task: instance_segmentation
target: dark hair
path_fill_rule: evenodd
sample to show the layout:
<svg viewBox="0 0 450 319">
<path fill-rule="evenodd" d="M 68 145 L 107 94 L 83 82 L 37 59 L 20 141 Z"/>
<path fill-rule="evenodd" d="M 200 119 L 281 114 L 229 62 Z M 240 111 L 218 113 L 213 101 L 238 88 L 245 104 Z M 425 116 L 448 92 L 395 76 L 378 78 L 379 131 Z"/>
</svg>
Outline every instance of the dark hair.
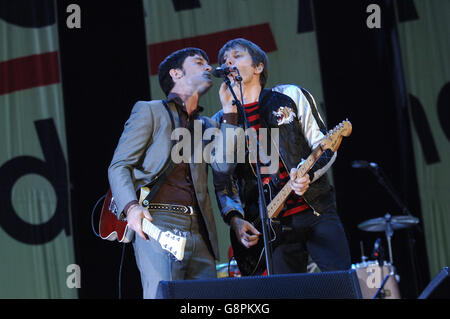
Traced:
<svg viewBox="0 0 450 319">
<path fill-rule="evenodd" d="M 209 64 L 209 58 L 203 50 L 198 48 L 189 47 L 178 50 L 172 53 L 168 56 L 160 63 L 158 71 L 159 81 L 161 88 L 166 95 L 167 96 L 175 85 L 169 73 L 171 69 L 182 69 L 182 66 L 186 58 L 190 56 L 201 55 Z"/>
<path fill-rule="evenodd" d="M 259 46 L 252 42 L 248 40 L 242 38 L 238 38 L 229 41 L 220 49 L 218 57 L 219 65 L 224 63 L 223 59 L 225 52 L 229 50 L 237 47 L 241 47 L 247 50 L 252 58 L 254 66 L 258 66 L 261 62 L 265 67 L 260 75 L 260 83 L 262 88 L 264 88 L 268 78 L 268 58 L 266 54 Z"/>
</svg>

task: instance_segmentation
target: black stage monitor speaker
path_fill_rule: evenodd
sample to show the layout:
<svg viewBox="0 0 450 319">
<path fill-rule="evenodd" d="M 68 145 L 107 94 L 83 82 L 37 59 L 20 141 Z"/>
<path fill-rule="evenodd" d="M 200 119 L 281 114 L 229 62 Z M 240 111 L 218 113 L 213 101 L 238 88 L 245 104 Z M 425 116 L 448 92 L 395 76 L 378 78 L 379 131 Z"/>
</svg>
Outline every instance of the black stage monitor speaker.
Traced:
<svg viewBox="0 0 450 319">
<path fill-rule="evenodd" d="M 448 267 L 444 267 L 433 279 L 424 290 L 418 298 L 419 299 L 450 299 L 450 280 Z"/>
<path fill-rule="evenodd" d="M 282 298 L 291 299 L 361 299 L 362 296 L 355 270 L 341 271 L 315 273 L 244 277 L 238 277 L 204 280 L 161 281 L 158 287 L 157 298 L 168 299 L 278 299 Z"/>
</svg>

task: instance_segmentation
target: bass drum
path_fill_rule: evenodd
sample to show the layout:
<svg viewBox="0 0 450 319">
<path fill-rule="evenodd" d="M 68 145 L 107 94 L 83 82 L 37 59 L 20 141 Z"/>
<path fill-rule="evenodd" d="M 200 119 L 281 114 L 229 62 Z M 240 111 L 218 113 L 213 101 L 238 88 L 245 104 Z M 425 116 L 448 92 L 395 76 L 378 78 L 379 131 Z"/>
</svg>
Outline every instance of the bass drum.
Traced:
<svg viewBox="0 0 450 319">
<path fill-rule="evenodd" d="M 361 263 L 353 264 L 351 268 L 356 270 L 357 275 L 362 295 L 364 299 L 372 299 L 377 292 L 386 276 L 389 276 L 381 291 L 380 291 L 377 298 L 386 299 L 401 299 L 398 284 L 398 277 L 395 273 L 395 268 L 385 261 L 383 266 L 379 265 L 378 261 L 367 261 Z"/>
</svg>

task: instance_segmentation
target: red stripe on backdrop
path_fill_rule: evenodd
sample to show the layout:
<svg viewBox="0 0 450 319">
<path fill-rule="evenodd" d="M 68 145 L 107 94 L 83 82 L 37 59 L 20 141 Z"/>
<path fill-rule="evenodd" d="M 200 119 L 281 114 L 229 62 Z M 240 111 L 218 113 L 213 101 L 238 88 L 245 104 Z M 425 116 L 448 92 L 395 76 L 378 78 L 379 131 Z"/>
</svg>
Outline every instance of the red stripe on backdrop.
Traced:
<svg viewBox="0 0 450 319">
<path fill-rule="evenodd" d="M 230 40 L 236 38 L 244 38 L 253 42 L 260 46 L 266 53 L 269 52 L 276 51 L 277 48 L 274 37 L 269 24 L 265 23 L 263 24 L 257 25 L 233 29 L 210 34 L 157 43 L 148 46 L 150 65 L 150 74 L 155 76 L 158 72 L 158 67 L 165 57 L 177 50 L 187 47 L 195 47 L 203 49 L 210 59 L 210 64 L 215 64 L 217 61 L 218 52 L 223 45 Z"/>
<path fill-rule="evenodd" d="M 18 58 L 2 62 L 0 62 L 0 95 L 35 87 L 48 85 L 60 82 L 58 58 L 58 51 Z"/>
</svg>

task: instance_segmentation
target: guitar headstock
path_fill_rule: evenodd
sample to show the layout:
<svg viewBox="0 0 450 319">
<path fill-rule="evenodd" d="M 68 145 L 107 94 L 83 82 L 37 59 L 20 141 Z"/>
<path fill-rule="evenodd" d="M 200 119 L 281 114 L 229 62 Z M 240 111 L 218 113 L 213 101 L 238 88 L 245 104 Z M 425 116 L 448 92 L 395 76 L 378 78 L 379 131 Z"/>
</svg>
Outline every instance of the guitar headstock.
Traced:
<svg viewBox="0 0 450 319">
<path fill-rule="evenodd" d="M 184 250 L 186 243 L 186 238 L 181 236 L 176 235 L 168 231 L 161 233 L 160 239 L 159 240 L 161 247 L 169 252 L 174 255 L 177 260 L 182 260 L 184 256 Z"/>
<path fill-rule="evenodd" d="M 351 124 L 347 119 L 336 126 L 331 130 L 327 133 L 327 135 L 323 139 L 320 144 L 323 150 L 328 149 L 329 149 L 334 152 L 339 148 L 341 142 L 343 137 L 345 136 L 346 137 L 350 135 L 352 131 L 352 126 Z"/>
</svg>

